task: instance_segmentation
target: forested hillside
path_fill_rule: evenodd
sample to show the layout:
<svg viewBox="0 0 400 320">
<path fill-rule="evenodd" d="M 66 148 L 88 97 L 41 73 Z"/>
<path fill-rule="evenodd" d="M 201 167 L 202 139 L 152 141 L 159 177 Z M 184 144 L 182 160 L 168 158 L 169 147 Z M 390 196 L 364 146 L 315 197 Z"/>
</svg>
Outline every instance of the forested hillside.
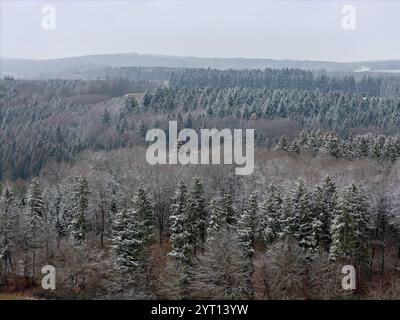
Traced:
<svg viewBox="0 0 400 320">
<path fill-rule="evenodd" d="M 19 80 L 8 77 L 0 81 L 0 292 L 23 291 L 37 297 L 51 298 L 242 299 L 307 299 L 400 298 L 400 227 L 399 223 L 400 183 L 400 80 L 396 77 L 335 76 L 297 69 L 231 70 L 168 68 L 118 68 L 110 71 L 115 76 L 96 80 Z M 167 129 L 170 120 L 177 120 L 179 128 L 191 128 L 198 132 L 203 128 L 255 128 L 255 172 L 248 176 L 236 176 L 232 165 L 150 165 L 146 160 L 146 133 L 153 128 Z M 347 264 L 355 265 L 359 272 L 357 291 L 342 291 L 340 269 Z M 57 291 L 46 291 L 40 288 L 41 267 L 50 264 L 57 269 Z"/>
<path fill-rule="evenodd" d="M 148 69 L 156 67 L 171 68 L 210 68 L 223 70 L 232 69 L 259 69 L 272 68 L 276 69 L 293 68 L 316 71 L 325 70 L 330 73 L 353 73 L 363 68 L 367 68 L 372 74 L 374 71 L 381 72 L 390 72 L 394 70 L 400 70 L 400 60 L 345 62 L 316 61 L 308 60 L 294 60 L 286 59 L 282 60 L 266 59 L 232 58 L 213 58 L 185 57 L 162 55 L 139 54 L 135 53 L 120 54 L 90 55 L 56 59 L 39 60 L 15 59 L 0 57 L 0 62 L 2 65 L 2 72 L 15 75 L 19 77 L 38 78 L 66 78 L 87 77 L 88 74 L 99 73 L 112 69 L 139 67 L 143 69 Z"/>
</svg>

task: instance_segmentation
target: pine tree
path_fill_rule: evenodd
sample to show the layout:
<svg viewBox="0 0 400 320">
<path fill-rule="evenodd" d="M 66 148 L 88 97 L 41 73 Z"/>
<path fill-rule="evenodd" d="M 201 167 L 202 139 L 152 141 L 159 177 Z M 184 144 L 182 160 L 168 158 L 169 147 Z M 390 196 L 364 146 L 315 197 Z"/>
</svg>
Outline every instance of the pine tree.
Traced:
<svg viewBox="0 0 400 320">
<path fill-rule="evenodd" d="M 313 214 L 310 194 L 303 180 L 299 179 L 289 199 L 288 198 L 289 203 L 285 204 L 283 210 L 284 214 L 283 223 L 285 226 L 285 235 L 297 240 L 300 246 L 307 249 L 315 247 L 315 239 L 313 227 L 314 218 Z"/>
<path fill-rule="evenodd" d="M 44 222 L 45 210 L 41 187 L 38 179 L 33 179 L 31 183 L 30 189 L 28 192 L 27 207 L 28 205 L 28 216 L 29 222 L 32 232 L 32 236 L 39 231 Z"/>
<path fill-rule="evenodd" d="M 133 207 L 130 209 L 122 209 L 117 215 L 113 223 L 113 233 L 112 246 L 115 264 L 117 270 L 123 273 L 127 272 L 138 271 L 144 272 L 146 267 L 148 266 L 150 254 L 149 247 L 153 239 L 153 211 L 149 200 L 146 193 L 143 188 L 139 187 L 133 199 Z"/>
<path fill-rule="evenodd" d="M 146 91 L 146 92 L 143 98 L 143 106 L 147 108 L 151 105 L 152 95 L 150 91 Z"/>
<path fill-rule="evenodd" d="M 170 219 L 170 233 L 171 251 L 169 255 L 178 259 L 186 262 L 190 264 L 193 254 L 193 249 L 190 244 L 189 234 L 190 230 L 188 230 L 189 224 L 186 207 L 187 205 L 187 188 L 183 181 L 179 181 L 172 200 Z"/>
<path fill-rule="evenodd" d="M 363 263 L 366 261 L 370 231 L 369 226 L 369 214 L 368 205 L 365 198 L 359 190 L 357 186 L 353 184 L 345 189 L 342 193 L 339 199 L 338 209 L 335 217 L 333 221 L 331 230 L 332 236 L 332 244 L 330 252 L 331 259 L 336 260 L 350 260 L 359 264 Z"/>
<path fill-rule="evenodd" d="M 299 221 L 299 225 L 298 232 L 296 235 L 300 247 L 307 249 L 316 249 L 316 244 L 314 230 L 314 223 L 315 219 L 313 210 L 312 209 L 312 205 L 309 192 L 307 192 L 303 197 L 299 199 L 298 207 L 297 212 L 298 215 L 296 220 Z"/>
<path fill-rule="evenodd" d="M 296 155 L 300 154 L 301 149 L 298 141 L 297 140 L 296 138 L 292 143 L 289 149 L 292 156 L 296 156 Z"/>
<path fill-rule="evenodd" d="M 125 109 L 129 112 L 131 112 L 136 109 L 139 105 L 136 99 L 132 96 L 128 96 L 125 100 Z M 146 99 L 148 99 L 147 97 Z"/>
<path fill-rule="evenodd" d="M 332 220 L 335 215 L 337 208 L 337 198 L 336 185 L 328 175 L 323 184 L 316 187 L 314 194 L 314 202 L 313 209 L 315 216 L 314 224 L 313 227 L 315 236 L 316 244 L 322 247 L 324 250 L 329 251 L 330 245 L 332 240 L 331 237 L 331 228 Z"/>
<path fill-rule="evenodd" d="M 254 270 L 253 260 L 254 254 L 254 250 L 258 212 L 257 195 L 252 193 L 247 200 L 243 209 L 243 212 L 239 218 L 237 229 L 239 244 L 242 250 L 244 258 L 248 261 L 244 263 L 243 271 L 246 276 L 244 280 L 247 287 L 250 288 L 249 297 L 252 297 L 254 293 L 252 287 L 251 280 L 253 276 Z"/>
<path fill-rule="evenodd" d="M 215 198 L 213 198 L 210 202 L 210 216 L 207 231 L 207 241 L 212 241 L 214 238 L 215 234 L 216 234 L 223 228 L 224 224 L 224 213 L 225 213 L 221 206 Z"/>
<path fill-rule="evenodd" d="M 367 263 L 368 257 L 368 253 L 370 245 L 371 235 L 371 219 L 369 206 L 363 192 L 355 185 L 352 185 L 352 196 L 354 200 L 353 205 L 353 217 L 355 225 L 356 234 L 356 250 L 355 254 L 357 261 L 359 265 Z"/>
<path fill-rule="evenodd" d="M 71 232 L 73 239 L 78 243 L 82 242 L 86 238 L 87 228 L 86 215 L 88 207 L 89 199 L 88 200 L 89 192 L 89 184 L 87 178 L 83 176 L 74 178 L 72 189 L 72 211 Z"/>
<path fill-rule="evenodd" d="M 117 213 L 112 225 L 112 253 L 113 251 L 115 269 L 122 274 L 130 273 L 135 270 L 140 266 L 140 259 L 142 244 L 139 238 L 138 233 L 137 216 L 134 210 L 123 209 Z"/>
<path fill-rule="evenodd" d="M 237 219 L 236 218 L 236 213 L 233 204 L 232 196 L 230 192 L 227 191 L 223 193 L 222 198 L 222 208 L 224 212 L 224 219 L 225 223 L 229 226 L 231 226 L 235 225 Z"/>
<path fill-rule="evenodd" d="M 349 209 L 349 201 L 347 195 L 342 194 L 339 200 L 338 206 L 338 210 L 333 220 L 331 228 L 332 240 L 332 244 L 330 250 L 330 258 L 333 260 L 346 260 L 352 257 L 355 250 L 355 228 L 353 218 L 351 213 Z"/>
<path fill-rule="evenodd" d="M 247 257 L 251 259 L 254 254 L 254 244 L 256 231 L 256 227 L 258 212 L 257 195 L 252 194 L 247 201 L 243 210 L 242 214 L 239 218 L 238 226 L 238 230 L 239 240 L 245 255 Z"/>
<path fill-rule="evenodd" d="M 290 151 L 290 146 L 285 136 L 282 136 L 279 141 L 277 146 L 278 150 L 280 150 L 288 152 Z"/>
<path fill-rule="evenodd" d="M 269 188 L 266 196 L 264 200 L 260 206 L 258 222 L 258 233 L 263 240 L 266 244 L 270 244 L 276 240 L 281 232 L 281 226 L 280 222 L 282 211 L 282 203 L 283 201 L 279 192 L 272 183 Z"/>
<path fill-rule="evenodd" d="M 25 232 L 25 237 L 24 241 L 30 254 L 31 252 L 32 270 L 32 279 L 35 279 L 36 255 L 38 249 L 44 246 L 45 224 L 45 205 L 43 200 L 42 191 L 40 185 L 39 180 L 33 179 L 31 183 L 30 187 L 28 191 L 27 204 L 27 229 Z"/>
<path fill-rule="evenodd" d="M 187 208 L 186 206 L 189 228 L 189 233 L 190 243 L 194 249 L 194 254 L 196 254 L 197 247 L 200 245 L 202 249 L 206 239 L 207 215 L 206 213 L 203 186 L 199 178 L 195 176 L 192 180 L 192 187 L 189 193 L 188 197 Z"/>
<path fill-rule="evenodd" d="M 334 157 L 337 158 L 341 157 L 341 147 L 339 139 L 332 133 L 331 133 L 326 136 L 323 148 L 323 150 L 325 150 Z"/>
<path fill-rule="evenodd" d="M 13 265 L 12 258 L 13 252 L 16 248 L 17 232 L 17 210 L 13 193 L 9 187 L 5 186 L 2 192 L 0 199 L 0 261 L 3 260 L 3 269 L 6 272 L 13 269 Z"/>
<path fill-rule="evenodd" d="M 371 263 L 371 272 L 373 269 L 373 264 L 375 256 L 376 249 L 379 249 L 381 258 L 380 269 L 381 274 L 383 277 L 385 265 L 385 256 L 386 238 L 386 234 L 390 226 L 390 221 L 393 217 L 388 199 L 384 196 L 379 196 L 377 200 L 375 211 L 376 213 L 373 229 L 374 233 L 374 242 L 372 246 Z"/>
<path fill-rule="evenodd" d="M 142 187 L 139 187 L 137 191 L 133 200 L 133 208 L 138 221 L 137 222 L 139 228 L 138 232 L 140 236 L 140 240 L 144 246 L 148 246 L 152 242 L 154 235 L 154 213 L 151 204 L 145 191 Z"/>
</svg>

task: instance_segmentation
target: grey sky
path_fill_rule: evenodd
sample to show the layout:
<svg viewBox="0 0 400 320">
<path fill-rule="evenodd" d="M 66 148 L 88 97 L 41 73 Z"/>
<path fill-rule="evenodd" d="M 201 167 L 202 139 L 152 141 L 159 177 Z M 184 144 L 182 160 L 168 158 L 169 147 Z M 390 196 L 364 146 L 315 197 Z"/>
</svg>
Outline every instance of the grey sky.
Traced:
<svg viewBox="0 0 400 320">
<path fill-rule="evenodd" d="M 208 57 L 235 57 L 345 61 L 385 59 L 400 59 L 400 43 L 399 39 L 400 25 L 400 2 L 380 0 L 372 1 L 244 1 L 117 1 L 0 1 L 2 7 L 0 56 L 19 58 L 32 58 L 41 59 L 93 54 L 130 52 Z M 357 29 L 350 31 L 341 28 L 342 8 L 344 4 L 352 4 L 356 7 Z M 56 30 L 42 30 L 41 25 L 41 7 L 46 4 L 53 4 L 56 10 Z"/>
</svg>

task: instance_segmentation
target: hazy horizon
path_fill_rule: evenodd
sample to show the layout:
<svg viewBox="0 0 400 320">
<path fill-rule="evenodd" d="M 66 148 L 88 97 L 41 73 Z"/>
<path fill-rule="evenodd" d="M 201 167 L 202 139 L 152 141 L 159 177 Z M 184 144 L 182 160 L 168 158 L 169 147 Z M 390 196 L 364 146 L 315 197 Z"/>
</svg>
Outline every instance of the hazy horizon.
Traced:
<svg viewBox="0 0 400 320">
<path fill-rule="evenodd" d="M 300 61 L 321 62 L 344 63 L 357 63 L 379 61 L 396 61 L 400 60 L 400 58 L 379 59 L 361 60 L 353 60 L 341 61 L 318 59 L 307 59 L 287 58 L 283 58 L 255 57 L 239 57 L 241 56 L 234 57 L 212 56 L 200 56 L 188 55 L 184 56 L 153 53 L 124 52 L 116 52 L 112 53 L 98 53 L 57 57 L 53 58 L 23 58 L 3 56 L 0 55 L 0 58 L 12 60 L 21 60 L 42 61 L 57 60 L 78 58 L 95 56 L 118 55 L 131 55 L 146 56 L 165 57 L 188 58 L 211 59 L 233 59 L 256 60 L 278 60 Z"/>
<path fill-rule="evenodd" d="M 60 1 L 19 1 L 15 2 L 0 0 L 1 7 L 0 56 L 13 59 L 29 59 L 42 60 L 108 54 L 127 54 L 132 53 L 183 57 L 304 60 L 338 62 L 358 62 L 376 60 L 400 60 L 400 42 L 395 40 L 396 30 L 400 30 L 400 22 L 397 18 L 400 7 L 400 3 L 389 1 L 370 1 L 366 2 L 348 1 L 219 1 L 77 1 L 70 2 Z M 357 25 L 355 30 L 345 30 L 341 27 L 342 7 L 349 4 L 356 8 L 356 21 Z M 42 5 L 53 5 L 56 10 L 56 30 L 41 29 Z"/>
</svg>

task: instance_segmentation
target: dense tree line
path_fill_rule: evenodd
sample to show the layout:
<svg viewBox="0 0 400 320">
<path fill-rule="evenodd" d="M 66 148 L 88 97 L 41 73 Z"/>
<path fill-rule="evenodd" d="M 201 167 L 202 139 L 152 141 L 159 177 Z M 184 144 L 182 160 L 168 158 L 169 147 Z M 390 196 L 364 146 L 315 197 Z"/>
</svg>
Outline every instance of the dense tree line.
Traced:
<svg viewBox="0 0 400 320">
<path fill-rule="evenodd" d="M 375 96 L 398 97 L 400 92 L 400 82 L 398 78 L 392 77 L 379 77 L 365 76 L 358 79 L 351 75 L 337 76 L 329 76 L 323 73 L 316 73 L 311 71 L 299 69 L 267 69 L 262 70 L 258 69 L 239 70 L 197 69 L 184 69 L 179 71 L 175 71 L 171 76 L 170 82 L 171 86 L 179 88 L 187 87 L 190 88 L 233 88 L 237 87 L 244 88 L 263 88 L 272 90 L 275 89 L 289 89 L 306 90 L 317 89 L 323 91 L 339 91 L 366 96 Z"/>
<path fill-rule="evenodd" d="M 159 112 L 169 112 L 175 110 L 182 110 L 186 111 L 195 109 L 203 110 L 210 116 L 219 118 L 230 117 L 241 119 L 265 119 L 288 118 L 304 126 L 321 126 L 341 131 L 351 128 L 360 127 L 377 127 L 395 130 L 399 124 L 399 106 L 400 100 L 387 98 L 369 97 L 337 91 L 324 92 L 319 90 L 277 89 L 225 88 L 221 89 L 211 88 L 203 88 L 199 89 L 185 88 L 180 89 L 172 88 L 159 88 L 152 92 L 147 92 L 143 101 L 144 107 Z"/>
<path fill-rule="evenodd" d="M 276 255 L 285 252 L 294 259 L 304 259 L 303 263 L 310 268 L 319 268 L 322 262 L 338 268 L 342 264 L 353 264 L 362 271 L 362 281 L 368 282 L 372 271 L 372 263 L 377 254 L 381 253 L 380 267 L 382 273 L 386 270 L 384 249 L 397 242 L 399 231 L 385 197 L 367 198 L 361 187 L 353 184 L 340 191 L 330 176 L 313 188 L 309 188 L 301 178 L 288 189 L 271 184 L 264 193 L 261 189 L 248 194 L 240 206 L 227 188 L 218 196 L 210 198 L 205 195 L 203 182 L 198 177 L 194 177 L 189 188 L 183 180 L 178 182 L 169 209 L 167 224 L 169 232 L 164 234 L 162 242 L 168 243 L 168 257 L 157 290 L 152 283 L 152 270 L 156 267 L 153 248 L 157 243 L 157 231 L 160 227 L 156 218 L 158 205 L 148 191 L 139 186 L 131 202 L 122 202 L 117 190 L 106 196 L 110 200 L 100 215 L 93 210 L 100 205 L 93 202 L 93 193 L 98 193 L 84 175 L 74 177 L 67 186 L 44 190 L 46 184 L 34 178 L 25 193 L 9 185 L 2 185 L 0 201 L 0 272 L 2 285 L 9 283 L 13 276 L 22 275 L 32 283 L 37 281 L 41 264 L 56 259 L 55 255 L 61 245 L 68 245 L 73 251 L 74 264 L 85 260 L 85 252 L 93 246 L 93 242 L 102 244 L 103 250 L 112 254 L 112 280 L 118 293 L 133 289 L 138 290 L 145 296 L 162 295 L 173 290 L 177 298 L 254 298 L 255 256 L 262 246 L 269 268 L 277 268 L 281 262 Z M 65 286 L 85 288 L 86 277 L 81 270 L 70 270 L 71 283 Z M 276 283 L 271 282 L 263 288 L 265 296 L 284 294 Z M 338 270 L 332 270 L 326 276 L 330 284 L 335 283 Z M 333 297 L 337 294 L 334 284 L 328 296 Z M 298 277 L 294 270 L 290 277 Z"/>
<path fill-rule="evenodd" d="M 279 141 L 276 147 L 277 150 L 281 150 L 289 153 L 293 155 L 297 155 L 302 151 L 307 151 L 314 155 L 329 154 L 338 159 L 347 159 L 351 160 L 363 158 L 376 159 L 379 161 L 389 161 L 394 162 L 400 157 L 400 136 L 394 136 L 378 135 L 369 133 L 362 135 L 351 136 L 346 139 L 342 139 L 333 132 L 328 132 L 324 133 L 320 131 L 302 131 L 299 136 L 290 142 L 283 136 Z"/>
</svg>

